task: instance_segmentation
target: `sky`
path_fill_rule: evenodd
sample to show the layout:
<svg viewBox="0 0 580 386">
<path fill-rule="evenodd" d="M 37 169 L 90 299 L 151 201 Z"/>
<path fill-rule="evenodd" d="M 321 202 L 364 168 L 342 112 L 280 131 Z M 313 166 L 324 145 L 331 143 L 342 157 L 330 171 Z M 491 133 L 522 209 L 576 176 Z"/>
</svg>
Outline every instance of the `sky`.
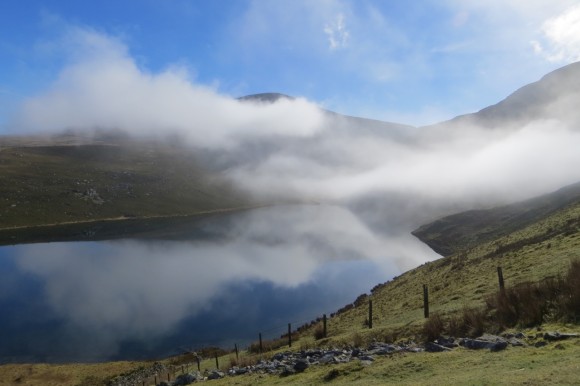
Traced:
<svg viewBox="0 0 580 386">
<path fill-rule="evenodd" d="M 364 0 L 294 0 L 262 1 L 139 0 L 84 2 L 73 0 L 3 0 L 0 4 L 0 132 L 14 131 L 12 123 L 22 104 L 54 87 L 75 63 L 102 52 L 86 48 L 92 44 L 106 44 L 129 59 L 140 72 L 152 77 L 175 72 L 184 73 L 191 83 L 225 98 L 264 92 L 278 92 L 300 97 L 340 113 L 414 125 L 432 124 L 497 103 L 521 86 L 537 80 L 546 73 L 580 59 L 580 2 L 568 0 L 489 0 L 421 0 L 410 2 Z"/>
</svg>

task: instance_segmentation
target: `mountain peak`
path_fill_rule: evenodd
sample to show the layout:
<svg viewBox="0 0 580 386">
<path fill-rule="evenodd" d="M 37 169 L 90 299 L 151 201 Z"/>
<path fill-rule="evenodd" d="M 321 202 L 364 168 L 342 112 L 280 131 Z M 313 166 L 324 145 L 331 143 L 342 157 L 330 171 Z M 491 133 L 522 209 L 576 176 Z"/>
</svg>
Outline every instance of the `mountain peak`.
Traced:
<svg viewBox="0 0 580 386">
<path fill-rule="evenodd" d="M 259 94 L 254 94 L 240 97 L 237 99 L 244 102 L 248 101 L 253 102 L 270 103 L 274 103 L 282 99 L 290 100 L 294 100 L 295 98 L 285 94 L 277 93 L 257 93 Z"/>
</svg>

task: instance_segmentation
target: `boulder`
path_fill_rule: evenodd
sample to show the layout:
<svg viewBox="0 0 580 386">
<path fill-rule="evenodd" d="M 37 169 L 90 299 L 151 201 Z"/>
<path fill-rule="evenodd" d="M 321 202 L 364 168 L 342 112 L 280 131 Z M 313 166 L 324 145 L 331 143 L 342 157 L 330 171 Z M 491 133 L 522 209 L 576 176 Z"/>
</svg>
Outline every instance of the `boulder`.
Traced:
<svg viewBox="0 0 580 386">
<path fill-rule="evenodd" d="M 297 372 L 302 372 L 308 368 L 309 367 L 309 363 L 307 361 L 303 360 L 299 360 L 294 364 L 293 369 Z"/>
<path fill-rule="evenodd" d="M 503 350 L 507 347 L 508 343 L 501 338 L 497 341 L 493 342 L 493 341 L 484 340 L 479 338 L 478 339 L 474 339 L 465 338 L 463 341 L 463 346 L 469 349 L 489 349 L 494 352 Z"/>
<path fill-rule="evenodd" d="M 222 372 L 218 370 L 213 370 L 208 374 L 207 378 L 211 380 L 224 378 L 225 376 L 226 375 Z"/>
<path fill-rule="evenodd" d="M 173 381 L 173 386 L 177 386 L 188 385 L 196 381 L 197 381 L 197 376 L 191 373 L 188 373 L 180 375 Z"/>
</svg>

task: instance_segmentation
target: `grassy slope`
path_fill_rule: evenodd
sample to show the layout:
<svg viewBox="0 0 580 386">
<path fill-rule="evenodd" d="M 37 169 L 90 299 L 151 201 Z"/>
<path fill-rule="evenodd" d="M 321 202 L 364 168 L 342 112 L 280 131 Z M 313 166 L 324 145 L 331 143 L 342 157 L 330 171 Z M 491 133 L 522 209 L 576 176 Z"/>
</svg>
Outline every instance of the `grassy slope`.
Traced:
<svg viewBox="0 0 580 386">
<path fill-rule="evenodd" d="M 41 140 L 0 138 L 0 174 L 2 181 L 0 188 L 0 229 L 127 217 L 173 216 L 239 207 L 248 204 L 231 186 L 202 169 L 192 152 L 175 144 L 159 143 L 115 138 L 114 140 L 87 140 L 81 141 L 77 138 Z"/>
<path fill-rule="evenodd" d="M 580 200 L 580 182 L 549 194 L 514 204 L 508 205 L 487 210 L 474 210 L 452 215 L 422 226 L 412 233 L 440 254 L 447 256 L 485 242 L 493 240 L 523 228 L 571 204 Z"/>
</svg>

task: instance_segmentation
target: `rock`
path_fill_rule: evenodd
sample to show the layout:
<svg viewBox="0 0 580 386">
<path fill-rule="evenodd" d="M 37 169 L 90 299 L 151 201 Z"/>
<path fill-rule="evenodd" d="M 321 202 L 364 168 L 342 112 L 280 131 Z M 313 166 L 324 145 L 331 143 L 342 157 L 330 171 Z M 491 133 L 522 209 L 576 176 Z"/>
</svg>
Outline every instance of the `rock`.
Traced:
<svg viewBox="0 0 580 386">
<path fill-rule="evenodd" d="M 363 356 L 359 356 L 358 359 L 362 361 L 366 361 L 373 362 L 374 360 L 374 358 L 372 356 L 368 355 L 361 355 Z"/>
<path fill-rule="evenodd" d="M 440 337 L 434 342 L 444 347 L 452 349 L 458 347 L 458 346 L 457 342 L 456 344 L 454 338 L 448 338 Z"/>
<path fill-rule="evenodd" d="M 556 341 L 563 340 L 571 338 L 576 338 L 580 336 L 577 334 L 573 334 L 554 332 L 546 332 L 543 336 L 544 340 L 551 341 Z"/>
<path fill-rule="evenodd" d="M 211 380 L 224 378 L 225 376 L 226 375 L 222 372 L 218 370 L 213 370 L 208 374 L 207 378 Z"/>
<path fill-rule="evenodd" d="M 375 342 L 370 345 L 369 349 L 369 353 L 375 355 L 384 355 L 399 351 L 401 350 L 400 347 L 384 343 Z"/>
<path fill-rule="evenodd" d="M 334 362 L 335 358 L 332 354 L 327 354 L 320 358 L 319 361 L 322 364 L 326 364 Z"/>
<path fill-rule="evenodd" d="M 514 347 L 518 347 L 525 346 L 525 343 L 518 339 L 514 337 L 507 339 L 507 341 L 508 343 Z"/>
<path fill-rule="evenodd" d="M 294 364 L 293 369 L 297 372 L 302 372 L 308 368 L 309 367 L 309 363 L 307 361 L 303 360 L 299 360 Z"/>
<path fill-rule="evenodd" d="M 430 352 L 440 352 L 451 351 L 450 349 L 439 344 L 432 342 L 427 342 L 425 345 L 425 351 Z"/>
<path fill-rule="evenodd" d="M 283 377 L 288 376 L 296 374 L 296 372 L 292 367 L 288 366 L 286 366 L 279 375 Z"/>
<path fill-rule="evenodd" d="M 471 339 L 467 338 L 463 339 L 463 343 L 464 347 L 471 349 L 489 349 L 494 352 L 503 350 L 507 347 L 508 343 L 501 338 L 497 337 L 497 338 L 501 339 L 495 342 L 486 340 L 479 339 Z"/>
<path fill-rule="evenodd" d="M 507 348 L 508 344 L 506 341 L 503 341 L 499 342 L 493 343 L 491 347 L 490 348 L 491 351 L 494 352 L 501 351 Z"/>
<path fill-rule="evenodd" d="M 180 375 L 173 381 L 173 386 L 177 386 L 188 385 L 196 381 L 198 377 L 191 373 L 187 373 L 185 374 Z"/>
<path fill-rule="evenodd" d="M 534 347 L 538 348 L 543 347 L 547 345 L 547 342 L 545 341 L 539 341 L 534 344 Z"/>
</svg>

